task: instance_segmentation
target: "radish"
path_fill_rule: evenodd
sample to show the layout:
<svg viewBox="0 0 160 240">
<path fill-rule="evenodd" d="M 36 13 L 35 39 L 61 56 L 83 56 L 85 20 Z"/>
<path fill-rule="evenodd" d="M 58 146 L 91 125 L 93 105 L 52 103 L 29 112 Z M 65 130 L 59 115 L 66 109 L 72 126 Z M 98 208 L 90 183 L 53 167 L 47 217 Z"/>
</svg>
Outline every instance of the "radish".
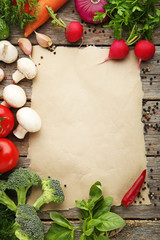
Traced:
<svg viewBox="0 0 160 240">
<path fill-rule="evenodd" d="M 141 61 L 145 61 L 148 60 L 153 57 L 153 56 L 155 52 L 155 47 L 153 43 L 149 41 L 145 40 L 140 40 L 142 41 L 139 41 L 136 45 L 134 50 L 135 54 L 138 58 L 139 59 L 138 68 L 140 67 Z"/>
<path fill-rule="evenodd" d="M 128 54 L 129 52 L 129 48 L 128 46 L 123 39 L 119 39 L 121 40 L 115 40 L 112 44 L 110 48 L 109 54 L 107 58 L 105 58 L 104 62 L 110 59 L 121 59 L 125 58 Z"/>
<path fill-rule="evenodd" d="M 72 21 L 74 22 L 70 22 L 68 26 L 66 28 L 65 35 L 68 41 L 72 42 L 76 42 L 81 39 L 83 40 L 83 36 L 82 38 L 83 33 L 83 29 L 82 25 L 78 22 Z"/>
</svg>

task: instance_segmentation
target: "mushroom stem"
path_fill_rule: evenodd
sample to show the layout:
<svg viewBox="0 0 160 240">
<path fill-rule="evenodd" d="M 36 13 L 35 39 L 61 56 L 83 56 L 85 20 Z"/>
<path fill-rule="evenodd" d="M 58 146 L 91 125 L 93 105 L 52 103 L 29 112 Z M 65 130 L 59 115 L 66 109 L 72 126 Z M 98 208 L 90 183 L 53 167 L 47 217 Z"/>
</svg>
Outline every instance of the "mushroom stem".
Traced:
<svg viewBox="0 0 160 240">
<path fill-rule="evenodd" d="M 4 101 L 0 104 L 8 108 L 12 107 L 5 101 Z"/>
<path fill-rule="evenodd" d="M 23 139 L 25 135 L 27 132 L 23 127 L 19 124 L 15 130 L 14 129 L 13 133 L 18 139 Z"/>
<path fill-rule="evenodd" d="M 19 71 L 17 69 L 12 75 L 13 81 L 15 83 L 17 83 L 26 77 Z"/>
</svg>

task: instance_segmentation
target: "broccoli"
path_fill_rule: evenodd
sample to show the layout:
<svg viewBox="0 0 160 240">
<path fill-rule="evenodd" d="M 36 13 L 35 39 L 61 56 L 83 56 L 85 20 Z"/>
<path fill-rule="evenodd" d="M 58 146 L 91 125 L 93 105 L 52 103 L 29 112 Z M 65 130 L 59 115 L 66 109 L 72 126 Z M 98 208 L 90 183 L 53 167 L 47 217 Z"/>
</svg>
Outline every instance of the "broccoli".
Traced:
<svg viewBox="0 0 160 240">
<path fill-rule="evenodd" d="M 39 217 L 38 216 L 36 211 L 34 207 L 27 204 L 23 205 L 19 205 L 17 208 L 16 217 L 14 226 L 15 230 L 15 236 L 20 240 L 43 240 L 44 238 L 44 234 L 43 225 Z"/>
<path fill-rule="evenodd" d="M 41 180 L 38 174 L 37 174 L 33 172 L 28 169 L 24 168 L 18 168 L 20 169 L 16 169 L 13 173 L 12 172 L 9 176 L 7 183 L 7 188 L 13 190 L 15 190 L 17 193 L 17 197 L 18 205 L 22 205 L 26 203 L 26 198 L 27 192 L 31 186 L 37 186 L 41 185 Z"/>
<path fill-rule="evenodd" d="M 42 194 L 36 201 L 33 205 L 37 211 L 38 211 L 43 204 L 47 204 L 51 202 L 58 204 L 62 203 L 64 200 L 64 194 L 62 189 L 58 180 L 54 180 L 49 177 L 42 180 L 42 188 L 43 192 Z"/>
<path fill-rule="evenodd" d="M 3 180 L 0 180 L 0 203 L 6 206 L 12 211 L 16 212 L 17 208 L 17 206 L 15 204 L 9 197 L 5 192 L 7 188 L 7 181 Z"/>
</svg>

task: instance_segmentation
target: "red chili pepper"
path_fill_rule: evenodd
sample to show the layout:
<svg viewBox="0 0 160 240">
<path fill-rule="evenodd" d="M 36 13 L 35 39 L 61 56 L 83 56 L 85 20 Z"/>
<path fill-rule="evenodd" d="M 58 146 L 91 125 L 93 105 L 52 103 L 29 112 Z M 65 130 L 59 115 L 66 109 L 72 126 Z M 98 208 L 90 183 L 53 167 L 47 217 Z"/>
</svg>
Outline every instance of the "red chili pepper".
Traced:
<svg viewBox="0 0 160 240">
<path fill-rule="evenodd" d="M 140 190 L 142 186 L 146 176 L 146 170 L 143 170 L 143 171 L 139 177 L 138 178 L 133 185 L 125 195 L 122 200 L 122 204 L 126 207 L 127 207 L 134 201 Z"/>
</svg>

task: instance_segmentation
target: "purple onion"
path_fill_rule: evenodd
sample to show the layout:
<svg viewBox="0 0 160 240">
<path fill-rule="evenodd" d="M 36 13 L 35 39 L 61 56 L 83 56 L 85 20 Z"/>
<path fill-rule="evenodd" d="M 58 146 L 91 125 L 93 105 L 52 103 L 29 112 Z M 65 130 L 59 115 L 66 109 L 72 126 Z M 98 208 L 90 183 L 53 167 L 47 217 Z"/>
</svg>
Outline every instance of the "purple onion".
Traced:
<svg viewBox="0 0 160 240">
<path fill-rule="evenodd" d="M 93 21 L 93 19 L 95 15 L 96 12 L 105 12 L 103 6 L 107 4 L 106 0 L 75 0 L 75 6 L 77 11 L 81 18 L 82 19 L 86 22 L 90 23 L 94 23 L 95 24 L 100 23 L 100 21 Z M 103 18 L 103 22 L 107 20 L 108 18 L 108 16 L 106 16 L 104 20 Z"/>
</svg>

